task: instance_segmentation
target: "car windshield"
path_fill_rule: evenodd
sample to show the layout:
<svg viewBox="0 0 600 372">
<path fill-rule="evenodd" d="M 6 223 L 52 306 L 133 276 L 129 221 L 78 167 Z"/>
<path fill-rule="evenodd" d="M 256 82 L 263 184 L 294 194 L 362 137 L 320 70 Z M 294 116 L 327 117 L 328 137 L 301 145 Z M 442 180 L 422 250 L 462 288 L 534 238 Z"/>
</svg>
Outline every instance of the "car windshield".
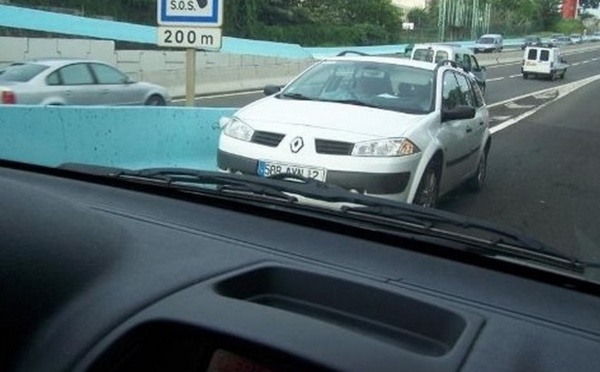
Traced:
<svg viewBox="0 0 600 372">
<path fill-rule="evenodd" d="M 23 64 L 15 64 L 5 68 L 0 75 L 0 81 L 13 82 L 28 82 L 40 73 L 48 68 L 48 66 L 38 64 L 30 63 Z"/>
<path fill-rule="evenodd" d="M 334 60 L 320 63 L 286 87 L 279 96 L 283 99 L 294 99 L 298 97 L 318 101 L 343 102 L 366 104 L 376 108 L 414 114 L 425 114 L 431 112 L 434 87 L 434 74 L 432 70 L 370 61 L 353 61 Z"/>
<path fill-rule="evenodd" d="M 492 371 L 571 372 L 600 370 L 600 103 L 600 23 L 600 0 L 0 0 L 0 372 L 109 371 Z M 226 353 L 209 368 L 210 358 L 223 343 L 233 346 Z M 185 328 L 203 329 L 198 340 Z M 249 354 L 266 365 L 243 362 Z M 287 363 L 300 355 L 305 364 Z M 595 362 L 581 369 L 581 359 Z M 128 355 L 142 362 L 131 365 Z"/>
<path fill-rule="evenodd" d="M 161 312 L 154 305 L 160 296 L 200 284 L 200 279 L 277 261 L 282 267 L 291 261 L 319 265 L 323 271 L 348 271 L 379 283 L 383 292 L 391 280 L 422 297 L 430 296 L 423 279 L 411 277 L 415 272 L 445 276 L 427 278 L 457 309 L 470 294 L 453 292 L 458 281 L 482 288 L 501 286 L 494 281 L 479 282 L 479 269 L 560 287 L 568 295 L 575 282 L 600 288 L 600 103 L 600 37 L 600 2 L 569 0 L 0 0 L 0 318 L 11 313 L 11 293 L 5 295 L 4 246 L 19 232 L 23 243 L 11 268 L 29 270 L 26 280 L 41 286 L 30 301 L 32 314 L 40 310 L 36 297 L 71 298 L 70 288 L 102 290 L 89 295 L 100 300 L 111 293 L 127 302 L 138 281 L 151 284 L 173 279 L 173 289 L 156 288 L 155 297 L 122 306 L 116 320 L 133 318 L 133 308 Z M 381 311 L 396 321 L 428 328 L 422 335 L 395 323 L 391 327 L 362 318 L 377 311 L 383 296 L 369 302 L 360 297 L 370 291 L 359 291 L 343 304 L 352 310 L 359 303 L 369 311 L 349 314 L 343 322 L 375 334 L 381 347 L 416 342 L 405 353 L 430 361 L 429 368 L 406 366 L 407 370 L 494 370 L 496 361 L 517 361 L 499 370 L 545 370 L 546 365 L 520 364 L 520 354 L 489 358 L 489 364 L 466 367 L 468 350 L 483 355 L 495 347 L 488 339 L 477 346 L 464 336 L 486 339 L 486 331 L 504 326 L 472 311 L 477 320 L 469 323 L 458 315 L 448 329 L 421 321 L 419 309 L 399 301 L 397 308 L 418 315 L 406 323 L 401 312 Z M 256 291 L 201 284 L 217 301 L 248 304 L 249 313 L 233 311 L 222 319 L 250 319 L 255 304 L 293 313 L 300 319 L 306 311 L 326 320 L 335 316 L 305 298 L 286 298 L 290 285 L 277 269 L 246 280 Z M 45 259 L 55 254 L 46 241 L 60 243 L 71 240 L 70 262 L 47 268 Z M 144 265 L 146 259 L 206 269 L 193 278 L 178 277 L 179 269 L 159 270 Z M 514 310 L 496 302 L 488 307 L 508 318 L 535 318 L 542 304 Z M 14 354 L 0 324 L 0 372 L 4 354 L 32 357 L 45 348 L 43 342 Z M 347 250 L 349 237 L 374 243 L 347 262 L 335 261 Z M 14 334 L 46 336 L 63 332 L 60 321 L 47 329 L 35 323 Z M 373 256 L 407 254 L 421 257 L 400 270 L 393 259 L 382 263 Z M 526 337 L 505 337 L 516 346 L 531 346 L 546 336 L 532 328 Z M 423 269 L 421 258 L 461 265 L 462 275 L 455 277 L 453 268 Z M 87 351 L 109 331 L 99 329 L 86 339 L 71 338 Z M 102 286 L 95 279 L 121 273 L 131 285 Z M 72 315 L 79 311 L 65 302 L 46 307 L 44 322 L 61 309 Z M 52 368 L 23 368 L 19 371 L 85 371 L 74 362 Z M 115 249 L 103 267 L 94 256 L 108 245 Z M 84 352 L 64 348 L 55 353 L 85 362 Z M 206 254 L 194 261 L 170 255 L 172 250 Z M 71 286 L 69 268 L 93 278 Z M 232 245 L 237 246 L 226 254 L 233 267 L 221 267 L 218 257 Z M 29 257 L 26 249 L 35 245 L 46 254 L 42 259 Z M 585 339 L 600 339 L 600 299 L 598 295 L 597 331 Z M 46 233 L 36 244 L 30 243 L 29 230 Z M 529 286 L 520 286 L 524 292 L 509 299 L 518 302 L 528 297 Z M 163 245 L 147 258 L 144 243 Z M 298 279 L 298 287 L 318 290 L 321 286 Z M 121 240 L 136 246 L 134 251 L 119 251 Z M 134 340 L 118 346 L 137 354 Z M 119 260 L 143 260 L 132 270 Z M 53 273 L 59 279 L 47 282 L 37 273 Z M 140 354 L 150 354 L 162 344 L 140 348 Z M 558 329 L 569 322 L 553 318 L 551 328 Z M 579 314 L 576 308 L 566 310 L 575 325 Z M 443 368 L 435 363 L 456 360 L 454 368 Z M 226 337 L 230 329 L 215 327 L 212 331 Z M 371 370 L 369 363 L 356 365 L 355 370 Z M 305 336 L 282 327 L 279 333 Z M 199 235 L 215 241 L 195 243 Z M 346 370 L 323 362 L 327 370 Z M 542 360 L 549 355 L 526 351 Z M 552 297 L 541 289 L 538 295 L 546 299 Z M 317 298 L 336 302 L 330 294 Z M 38 216 L 38 203 L 47 206 Z"/>
</svg>

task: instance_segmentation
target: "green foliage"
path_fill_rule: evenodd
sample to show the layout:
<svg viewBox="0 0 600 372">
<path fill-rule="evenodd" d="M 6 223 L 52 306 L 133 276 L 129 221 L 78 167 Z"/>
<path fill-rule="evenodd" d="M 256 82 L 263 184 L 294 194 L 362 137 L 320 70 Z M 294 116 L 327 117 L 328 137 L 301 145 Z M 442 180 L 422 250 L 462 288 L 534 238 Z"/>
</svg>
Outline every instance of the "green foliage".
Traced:
<svg viewBox="0 0 600 372">
<path fill-rule="evenodd" d="M 561 33 L 567 35 L 575 33 L 579 33 L 579 34 L 583 33 L 584 27 L 583 23 L 579 20 L 575 19 L 564 19 L 556 23 L 554 29 L 556 32 Z"/>
</svg>

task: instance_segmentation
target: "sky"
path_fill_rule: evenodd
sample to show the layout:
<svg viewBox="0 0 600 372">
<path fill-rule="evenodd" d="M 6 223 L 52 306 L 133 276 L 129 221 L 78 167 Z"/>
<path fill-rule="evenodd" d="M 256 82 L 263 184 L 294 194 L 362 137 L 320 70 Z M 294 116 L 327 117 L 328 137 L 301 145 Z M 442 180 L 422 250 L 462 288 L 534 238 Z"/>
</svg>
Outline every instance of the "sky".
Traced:
<svg viewBox="0 0 600 372">
<path fill-rule="evenodd" d="M 413 7 L 424 7 L 426 1 L 424 0 L 391 0 L 397 5 L 399 5 L 412 8 Z"/>
</svg>

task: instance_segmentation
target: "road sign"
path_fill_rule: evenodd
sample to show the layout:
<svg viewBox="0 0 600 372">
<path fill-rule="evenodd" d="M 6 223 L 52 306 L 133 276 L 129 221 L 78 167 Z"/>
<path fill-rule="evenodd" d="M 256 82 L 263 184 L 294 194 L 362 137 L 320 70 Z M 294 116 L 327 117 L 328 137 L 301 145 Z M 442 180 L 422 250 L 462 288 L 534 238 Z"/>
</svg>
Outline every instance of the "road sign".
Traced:
<svg viewBox="0 0 600 372">
<path fill-rule="evenodd" d="M 190 48 L 209 50 L 220 50 L 222 43 L 222 32 L 221 28 L 201 27 L 182 27 L 158 26 L 158 45 L 165 47 Z"/>
<path fill-rule="evenodd" d="M 159 25 L 168 26 L 184 26 L 207 27 L 221 27 L 223 16 L 223 0 L 158 0 L 158 8 L 157 19 Z"/>
</svg>

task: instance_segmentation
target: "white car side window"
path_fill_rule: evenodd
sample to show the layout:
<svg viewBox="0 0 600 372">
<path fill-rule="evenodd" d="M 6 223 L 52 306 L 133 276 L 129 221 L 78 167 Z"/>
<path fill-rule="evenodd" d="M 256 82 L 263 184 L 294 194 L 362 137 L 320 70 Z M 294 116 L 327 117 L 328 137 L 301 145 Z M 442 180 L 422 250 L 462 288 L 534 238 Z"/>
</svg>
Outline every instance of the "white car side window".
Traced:
<svg viewBox="0 0 600 372">
<path fill-rule="evenodd" d="M 445 110 L 449 110 L 453 109 L 457 106 L 466 104 L 464 97 L 462 93 L 454 72 L 450 71 L 445 71 L 443 80 L 442 99 L 442 104 Z"/>
</svg>

